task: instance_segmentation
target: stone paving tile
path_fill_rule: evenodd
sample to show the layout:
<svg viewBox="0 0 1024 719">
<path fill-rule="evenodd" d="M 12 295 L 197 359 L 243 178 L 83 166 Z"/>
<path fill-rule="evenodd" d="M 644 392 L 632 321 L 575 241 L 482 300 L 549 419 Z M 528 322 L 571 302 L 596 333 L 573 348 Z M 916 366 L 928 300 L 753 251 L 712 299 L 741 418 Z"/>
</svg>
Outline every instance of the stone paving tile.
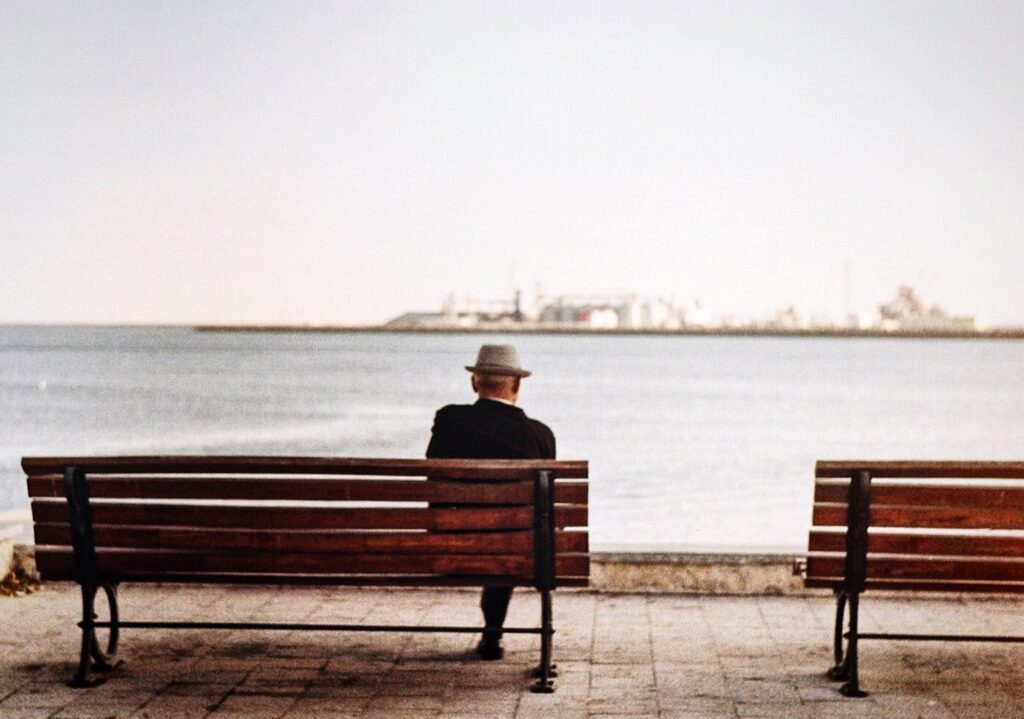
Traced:
<svg viewBox="0 0 1024 719">
<path fill-rule="evenodd" d="M 136 714 L 159 717 L 171 714 L 190 716 L 205 716 L 218 705 L 223 697 L 212 698 L 205 696 L 168 694 L 161 694 L 152 698 L 139 708 Z"/>
<path fill-rule="evenodd" d="M 719 698 L 697 698 L 693 697 L 681 698 L 677 701 L 666 703 L 663 696 L 658 696 L 662 714 L 698 714 L 722 716 L 735 716 L 735 704 L 731 699 Z"/>
<path fill-rule="evenodd" d="M 1024 717 L 1024 647 L 1009 645 L 865 642 L 861 649 L 862 684 L 871 694 L 867 699 L 847 700 L 823 674 L 830 662 L 833 604 L 830 597 L 710 597 L 559 592 L 555 598 L 555 659 L 560 665 L 554 695 L 529 693 L 539 644 L 535 636 L 508 635 L 504 662 L 481 662 L 475 658 L 472 635 L 258 632 L 126 631 L 121 639 L 124 664 L 104 684 L 87 690 L 66 687 L 77 657 L 77 589 L 59 583 L 27 597 L 0 600 L 0 718 L 125 717 L 133 719 L 231 717 L 488 717 L 515 719 L 782 717 L 825 719 Z M 124 618 L 187 619 L 197 614 L 234 621 L 259 621 L 430 624 L 477 623 L 477 592 L 254 587 L 132 587 L 122 590 Z M 911 599 L 869 596 L 862 604 L 865 630 L 1024 633 L 1024 618 L 1017 601 L 998 598 Z M 509 625 L 536 626 L 540 606 L 535 593 L 518 590 L 510 608 Z"/>
<path fill-rule="evenodd" d="M 255 716 L 278 717 L 283 716 L 296 701 L 295 697 L 285 697 L 274 695 L 248 694 L 237 694 L 233 693 L 220 702 L 212 712 L 214 714 L 238 714 L 246 716 Z"/>
<path fill-rule="evenodd" d="M 3 715 L 4 719 L 49 719 L 53 713 L 53 709 L 49 708 L 5 708 Z"/>
</svg>

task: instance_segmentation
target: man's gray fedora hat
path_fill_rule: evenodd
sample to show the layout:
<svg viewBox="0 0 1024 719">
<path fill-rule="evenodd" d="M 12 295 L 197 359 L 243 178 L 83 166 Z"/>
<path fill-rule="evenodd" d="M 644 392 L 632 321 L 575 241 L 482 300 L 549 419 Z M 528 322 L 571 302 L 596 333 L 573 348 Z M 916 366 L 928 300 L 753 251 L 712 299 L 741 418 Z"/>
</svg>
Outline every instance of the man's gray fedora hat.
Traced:
<svg viewBox="0 0 1024 719">
<path fill-rule="evenodd" d="M 504 375 L 509 376 L 526 377 L 531 376 L 531 372 L 522 368 L 518 353 L 514 345 L 507 345 L 483 344 L 480 348 L 475 365 L 465 367 L 467 371 L 483 374 Z"/>
</svg>

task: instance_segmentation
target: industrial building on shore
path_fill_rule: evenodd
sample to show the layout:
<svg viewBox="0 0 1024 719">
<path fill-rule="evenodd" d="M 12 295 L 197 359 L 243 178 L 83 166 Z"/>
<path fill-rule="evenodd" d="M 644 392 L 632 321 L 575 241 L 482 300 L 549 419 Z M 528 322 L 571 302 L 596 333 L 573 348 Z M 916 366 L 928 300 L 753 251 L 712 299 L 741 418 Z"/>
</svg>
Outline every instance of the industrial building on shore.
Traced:
<svg viewBox="0 0 1024 719">
<path fill-rule="evenodd" d="M 520 290 L 507 299 L 465 300 L 457 301 L 453 293 L 447 297 L 438 312 L 408 312 L 385 323 L 385 328 L 406 330 L 485 329 L 519 329 L 609 331 L 663 331 L 741 329 L 791 331 L 845 330 L 902 333 L 969 333 L 984 330 L 981 324 L 974 316 L 954 316 L 938 305 L 926 305 L 913 287 L 899 286 L 894 298 L 877 306 L 873 311 L 849 315 L 844 323 L 815 317 L 805 318 L 791 306 L 758 319 L 741 319 L 710 314 L 698 300 L 680 305 L 668 299 L 630 294 L 586 295 L 548 295 L 538 290 L 528 303 Z"/>
</svg>

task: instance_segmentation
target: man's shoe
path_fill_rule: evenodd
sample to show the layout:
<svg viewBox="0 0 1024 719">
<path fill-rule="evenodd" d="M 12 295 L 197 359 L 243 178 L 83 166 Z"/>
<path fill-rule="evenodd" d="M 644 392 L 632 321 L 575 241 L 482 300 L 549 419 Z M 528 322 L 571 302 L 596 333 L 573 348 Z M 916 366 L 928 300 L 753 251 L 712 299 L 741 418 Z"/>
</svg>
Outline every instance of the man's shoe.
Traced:
<svg viewBox="0 0 1024 719">
<path fill-rule="evenodd" d="M 499 642 L 495 640 L 482 639 L 476 647 L 475 651 L 481 658 L 488 661 L 499 660 L 503 658 L 504 652 Z"/>
</svg>

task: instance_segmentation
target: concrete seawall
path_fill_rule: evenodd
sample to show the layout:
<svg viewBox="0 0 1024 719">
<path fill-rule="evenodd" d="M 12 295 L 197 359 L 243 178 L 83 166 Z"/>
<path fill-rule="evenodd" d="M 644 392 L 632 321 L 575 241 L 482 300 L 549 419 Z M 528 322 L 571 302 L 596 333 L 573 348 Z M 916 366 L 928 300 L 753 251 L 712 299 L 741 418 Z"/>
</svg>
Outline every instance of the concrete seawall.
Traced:
<svg viewBox="0 0 1024 719">
<path fill-rule="evenodd" d="M 794 562 L 803 556 L 795 553 L 769 552 L 731 552 L 671 551 L 662 552 L 616 551 L 591 553 L 591 587 L 599 591 L 618 592 L 711 594 L 716 595 L 786 595 L 807 593 L 799 576 L 793 575 Z"/>
<path fill-rule="evenodd" d="M 801 579 L 793 573 L 794 562 L 802 555 L 780 552 L 734 552 L 668 551 L 654 552 L 632 551 L 592 552 L 591 569 L 591 589 L 602 592 L 631 593 L 674 593 L 720 595 L 788 595 L 809 593 L 803 587 Z M 0 540 L 0 579 L 14 569 L 26 576 L 35 576 L 34 545 L 14 543 L 12 539 Z"/>
</svg>

